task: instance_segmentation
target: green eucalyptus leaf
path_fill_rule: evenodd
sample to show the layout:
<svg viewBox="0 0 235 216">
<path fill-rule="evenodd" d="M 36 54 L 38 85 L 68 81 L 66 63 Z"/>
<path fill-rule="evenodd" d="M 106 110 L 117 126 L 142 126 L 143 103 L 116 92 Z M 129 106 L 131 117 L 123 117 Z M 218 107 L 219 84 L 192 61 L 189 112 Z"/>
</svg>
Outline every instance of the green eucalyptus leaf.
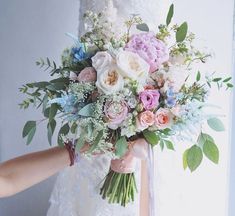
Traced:
<svg viewBox="0 0 235 216">
<path fill-rule="evenodd" d="M 145 130 L 143 131 L 143 135 L 147 142 L 153 146 L 157 145 L 160 140 L 159 136 L 154 132 L 153 131 Z"/>
<path fill-rule="evenodd" d="M 187 35 L 188 27 L 188 26 L 187 22 L 185 22 L 177 29 L 176 36 L 176 40 L 179 44 L 179 42 L 183 42 L 185 39 Z"/>
<path fill-rule="evenodd" d="M 48 94 L 46 93 L 43 98 L 42 104 L 43 108 L 43 112 L 44 112 L 47 106 L 48 100 Z"/>
<path fill-rule="evenodd" d="M 187 156 L 189 149 L 187 149 L 183 154 L 183 166 L 184 170 L 188 167 L 187 160 Z"/>
<path fill-rule="evenodd" d="M 63 141 L 61 137 L 61 135 L 67 135 L 69 132 L 70 128 L 68 123 L 67 123 L 63 125 L 60 129 L 58 133 L 58 138 L 57 139 L 58 145 L 63 146 L 64 145 Z"/>
<path fill-rule="evenodd" d="M 207 158 L 213 162 L 217 164 L 218 164 L 219 160 L 219 152 L 218 148 L 215 144 L 215 143 L 209 140 L 208 140 L 204 143 L 203 147 L 203 151 Z"/>
<path fill-rule="evenodd" d="M 23 130 L 22 135 L 23 138 L 27 136 L 33 128 L 36 128 L 36 121 L 27 121 L 25 125 L 24 126 Z"/>
<path fill-rule="evenodd" d="M 207 120 L 207 122 L 211 129 L 212 129 L 219 132 L 222 131 L 226 130 L 225 129 L 224 125 L 220 119 L 216 118 L 211 118 Z"/>
<path fill-rule="evenodd" d="M 128 143 L 125 137 L 121 137 L 116 143 L 115 148 L 116 146 L 116 150 L 115 152 L 116 156 L 118 156 L 120 158 L 124 156 L 128 149 Z"/>
<path fill-rule="evenodd" d="M 201 74 L 199 70 L 196 77 L 196 80 L 197 82 L 200 81 L 201 77 Z"/>
<path fill-rule="evenodd" d="M 194 145 L 188 150 L 187 155 L 187 162 L 188 166 L 191 171 L 192 172 L 196 170 L 201 163 L 202 162 L 203 156 L 201 148 L 196 145 Z"/>
<path fill-rule="evenodd" d="M 91 103 L 85 106 L 81 109 L 79 110 L 78 115 L 85 116 L 86 117 L 93 116 L 94 112 L 94 103 Z"/>
<path fill-rule="evenodd" d="M 76 122 L 74 122 L 71 127 L 70 129 L 71 133 L 75 134 L 78 126 Z"/>
<path fill-rule="evenodd" d="M 32 128 L 28 134 L 27 139 L 27 143 L 25 144 L 29 145 L 31 142 L 35 134 L 36 130 L 36 124 L 35 127 Z"/>
<path fill-rule="evenodd" d="M 39 88 L 43 88 L 43 89 L 47 87 L 49 84 L 50 86 L 50 83 L 45 81 L 40 82 L 30 83 L 35 87 Z"/>
<path fill-rule="evenodd" d="M 231 80 L 232 78 L 233 77 L 229 77 L 223 80 L 224 83 L 225 81 L 225 83 Z"/>
<path fill-rule="evenodd" d="M 53 118 L 54 120 L 55 115 L 56 116 L 58 109 L 58 105 L 55 103 L 51 104 L 51 105 L 49 113 L 49 120 L 50 122 Z"/>
<path fill-rule="evenodd" d="M 204 133 L 200 133 L 199 138 L 198 136 L 197 142 L 199 145 L 199 146 L 203 147 L 204 143 L 208 141 L 214 142 L 213 136 L 212 138 L 209 134 Z"/>
<path fill-rule="evenodd" d="M 233 88 L 234 87 L 233 84 L 229 83 L 227 83 L 227 87 L 229 88 Z"/>
<path fill-rule="evenodd" d="M 140 23 L 142 24 L 137 24 L 136 28 L 141 31 L 149 32 L 149 28 L 147 24 L 145 23 Z"/>
<path fill-rule="evenodd" d="M 166 20 L 166 25 L 168 26 L 170 24 L 174 14 L 174 4 L 171 4 L 171 5 L 168 12 Z"/>
<path fill-rule="evenodd" d="M 53 119 L 49 121 L 47 127 L 47 133 L 48 139 L 50 146 L 52 143 L 52 137 L 54 133 L 56 126 L 56 121 Z"/>
<path fill-rule="evenodd" d="M 215 78 L 211 81 L 216 82 L 218 82 L 222 80 L 222 78 Z"/>
</svg>

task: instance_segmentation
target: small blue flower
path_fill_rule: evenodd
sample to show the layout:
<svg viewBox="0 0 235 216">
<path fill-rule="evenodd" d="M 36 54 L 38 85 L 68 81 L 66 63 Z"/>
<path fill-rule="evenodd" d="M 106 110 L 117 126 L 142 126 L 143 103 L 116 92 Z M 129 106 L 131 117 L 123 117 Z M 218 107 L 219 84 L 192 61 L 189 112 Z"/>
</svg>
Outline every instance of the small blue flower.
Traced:
<svg viewBox="0 0 235 216">
<path fill-rule="evenodd" d="M 86 51 L 85 53 L 84 46 L 82 44 L 79 46 L 73 47 L 71 50 L 72 58 L 73 56 L 73 61 L 76 63 L 83 60 L 87 58 Z"/>
</svg>

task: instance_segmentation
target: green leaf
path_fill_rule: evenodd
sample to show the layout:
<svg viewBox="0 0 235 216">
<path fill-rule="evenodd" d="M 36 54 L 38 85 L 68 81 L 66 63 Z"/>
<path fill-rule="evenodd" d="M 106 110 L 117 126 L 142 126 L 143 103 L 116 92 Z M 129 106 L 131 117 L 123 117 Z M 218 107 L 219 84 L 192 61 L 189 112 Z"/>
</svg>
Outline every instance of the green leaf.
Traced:
<svg viewBox="0 0 235 216">
<path fill-rule="evenodd" d="M 43 88 L 43 89 L 47 87 L 49 84 L 50 86 L 50 83 L 45 81 L 40 82 L 30 83 L 35 87 L 39 88 Z"/>
<path fill-rule="evenodd" d="M 184 152 L 183 157 L 183 166 L 184 170 L 188 167 L 187 160 L 187 156 L 189 149 L 188 149 Z"/>
<path fill-rule="evenodd" d="M 67 135 L 69 132 L 70 128 L 68 123 L 67 123 L 63 125 L 60 129 L 58 133 L 58 138 L 57 139 L 58 145 L 63 146 L 64 145 L 63 141 L 61 137 L 61 135 Z"/>
<path fill-rule="evenodd" d="M 164 149 L 164 144 L 163 140 L 160 140 L 160 145 L 162 152 Z"/>
<path fill-rule="evenodd" d="M 216 118 L 211 118 L 207 120 L 207 122 L 210 127 L 211 128 L 216 131 L 221 132 L 219 131 L 224 131 L 225 129 L 224 125 L 220 119 Z"/>
<path fill-rule="evenodd" d="M 187 155 L 187 162 L 188 166 L 191 171 L 191 172 L 195 171 L 200 164 L 201 164 L 203 157 L 202 151 L 201 148 L 196 145 L 194 145 L 188 150 Z"/>
<path fill-rule="evenodd" d="M 99 143 L 103 136 L 103 131 L 100 131 L 96 137 L 93 143 L 88 151 L 88 153 L 90 153 L 94 151 L 97 147 Z"/>
<path fill-rule="evenodd" d="M 31 131 L 33 128 L 36 128 L 36 121 L 27 121 L 25 125 L 24 126 L 23 130 L 22 135 L 23 138 L 27 136 Z"/>
<path fill-rule="evenodd" d="M 196 77 L 196 80 L 197 82 L 200 81 L 201 77 L 201 74 L 199 70 Z"/>
<path fill-rule="evenodd" d="M 138 24 L 136 27 L 138 30 L 143 31 L 149 32 L 149 28 L 147 24 L 145 23 L 140 23 L 142 24 Z"/>
<path fill-rule="evenodd" d="M 222 78 L 215 78 L 211 81 L 216 82 L 218 82 L 222 80 Z"/>
<path fill-rule="evenodd" d="M 94 103 L 91 103 L 85 106 L 81 109 L 79 110 L 78 115 L 85 116 L 86 117 L 93 116 L 94 112 Z"/>
<path fill-rule="evenodd" d="M 128 147 L 128 143 L 125 137 L 121 137 L 116 143 L 115 148 L 116 146 L 116 150 L 115 152 L 116 156 L 118 156 L 120 158 L 125 155 L 125 154 L 127 151 Z"/>
<path fill-rule="evenodd" d="M 227 82 L 231 80 L 232 78 L 233 77 L 229 77 L 225 79 L 224 78 L 223 82 Z"/>
<path fill-rule="evenodd" d="M 214 139 L 209 135 L 205 133 L 200 133 L 200 134 L 197 141 L 200 147 L 201 146 L 203 148 L 204 143 L 208 141 L 214 142 Z"/>
<path fill-rule="evenodd" d="M 52 137 L 55 130 L 56 125 L 56 121 L 53 119 L 51 120 L 50 120 L 47 126 L 47 133 L 48 139 L 50 146 L 52 143 Z"/>
<path fill-rule="evenodd" d="M 71 133 L 75 134 L 76 132 L 77 126 L 78 126 L 76 122 L 74 122 L 71 127 L 70 129 Z"/>
<path fill-rule="evenodd" d="M 46 93 L 43 98 L 43 103 L 42 101 L 43 108 L 43 112 L 44 112 L 47 106 L 48 100 L 48 94 Z"/>
<path fill-rule="evenodd" d="M 214 144 L 216 143 L 209 141 L 211 140 L 209 140 L 205 142 L 203 146 L 203 151 L 207 158 L 213 162 L 217 164 L 218 164 L 219 160 L 219 152 L 218 147 Z"/>
<path fill-rule="evenodd" d="M 164 140 L 165 143 L 168 149 L 172 150 L 176 150 L 174 148 L 174 146 L 172 142 L 168 140 Z"/>
<path fill-rule="evenodd" d="M 31 142 L 35 134 L 36 130 L 36 124 L 35 127 L 32 128 L 28 134 L 27 139 L 27 143 L 25 144 L 29 145 Z"/>
<path fill-rule="evenodd" d="M 171 4 L 171 5 L 168 12 L 166 22 L 167 27 L 169 24 L 170 24 L 174 14 L 174 4 Z"/>
<path fill-rule="evenodd" d="M 55 117 L 58 110 L 58 105 L 55 103 L 53 103 L 50 108 L 49 115 L 49 120 L 50 122 L 53 118 L 54 120 L 54 116 Z"/>
<path fill-rule="evenodd" d="M 187 22 L 185 22 L 177 29 L 176 36 L 176 40 L 179 44 L 179 42 L 183 42 L 185 39 L 187 35 L 188 27 Z"/>
<path fill-rule="evenodd" d="M 79 139 L 77 140 L 76 147 L 76 152 L 80 152 L 81 148 L 85 145 L 85 133 L 81 133 Z"/>
<path fill-rule="evenodd" d="M 157 145 L 160 140 L 159 136 L 154 132 L 153 131 L 145 130 L 143 131 L 143 135 L 147 142 L 153 146 Z"/>
<path fill-rule="evenodd" d="M 233 84 L 229 83 L 227 83 L 227 87 L 229 88 L 233 88 Z"/>
</svg>

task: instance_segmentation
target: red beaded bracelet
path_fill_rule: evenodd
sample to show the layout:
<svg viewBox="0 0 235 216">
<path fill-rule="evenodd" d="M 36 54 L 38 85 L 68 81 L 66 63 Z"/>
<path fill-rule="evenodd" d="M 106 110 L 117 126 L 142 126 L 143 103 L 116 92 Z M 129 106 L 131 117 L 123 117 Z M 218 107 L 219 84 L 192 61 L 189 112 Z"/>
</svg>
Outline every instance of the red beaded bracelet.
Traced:
<svg viewBox="0 0 235 216">
<path fill-rule="evenodd" d="M 70 160 L 70 166 L 73 166 L 76 159 L 75 147 L 74 146 L 72 142 L 70 141 L 68 141 L 64 143 L 65 147 L 67 150 L 69 154 Z"/>
</svg>

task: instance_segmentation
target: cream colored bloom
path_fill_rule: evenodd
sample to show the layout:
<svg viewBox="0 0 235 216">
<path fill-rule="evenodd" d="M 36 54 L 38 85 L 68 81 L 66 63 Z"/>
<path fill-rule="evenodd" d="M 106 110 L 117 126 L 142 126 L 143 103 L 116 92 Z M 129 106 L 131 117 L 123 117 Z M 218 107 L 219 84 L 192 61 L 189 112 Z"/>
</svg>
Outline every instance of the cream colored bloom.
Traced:
<svg viewBox="0 0 235 216">
<path fill-rule="evenodd" d="M 150 67 L 148 63 L 144 60 L 137 54 L 129 51 L 126 51 L 120 50 L 116 56 L 116 64 L 124 78 L 128 78 L 139 81 L 140 82 L 145 82 L 148 76 L 149 68 Z"/>
<path fill-rule="evenodd" d="M 111 94 L 116 92 L 122 90 L 124 86 L 124 82 L 123 78 L 115 66 L 111 66 L 113 67 L 108 67 L 104 68 L 102 73 L 98 73 L 96 84 L 97 88 L 102 92 L 105 94 Z"/>
<path fill-rule="evenodd" d="M 98 75 L 103 72 L 103 71 L 107 69 L 106 68 L 111 66 L 113 63 L 113 59 L 111 55 L 106 51 L 100 51 L 102 52 L 97 52 L 96 55 L 91 58 L 92 60 L 92 65 L 96 70 L 97 71 L 97 75 Z"/>
</svg>

